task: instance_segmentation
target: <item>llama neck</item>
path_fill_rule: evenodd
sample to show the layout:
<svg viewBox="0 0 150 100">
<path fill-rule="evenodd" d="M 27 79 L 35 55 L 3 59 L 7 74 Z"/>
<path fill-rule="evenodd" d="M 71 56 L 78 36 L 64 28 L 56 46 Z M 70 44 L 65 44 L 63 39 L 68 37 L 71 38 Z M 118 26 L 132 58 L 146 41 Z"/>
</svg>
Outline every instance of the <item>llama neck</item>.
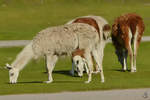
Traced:
<svg viewBox="0 0 150 100">
<path fill-rule="evenodd" d="M 19 70 L 23 69 L 26 64 L 32 59 L 33 55 L 32 46 L 32 42 L 31 42 L 26 46 L 25 47 L 17 56 L 15 60 L 11 65 L 13 67 Z"/>
</svg>

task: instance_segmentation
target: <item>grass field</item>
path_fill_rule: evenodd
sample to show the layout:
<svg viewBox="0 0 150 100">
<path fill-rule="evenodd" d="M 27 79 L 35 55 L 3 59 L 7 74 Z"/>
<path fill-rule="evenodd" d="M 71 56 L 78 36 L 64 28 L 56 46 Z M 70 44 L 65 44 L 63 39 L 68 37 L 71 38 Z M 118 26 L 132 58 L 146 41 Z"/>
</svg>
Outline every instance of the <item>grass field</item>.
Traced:
<svg viewBox="0 0 150 100">
<path fill-rule="evenodd" d="M 104 63 L 103 64 L 104 67 L 105 83 L 100 83 L 100 76 L 98 75 L 93 75 L 93 80 L 90 84 L 86 84 L 83 82 L 87 80 L 87 76 L 88 75 L 84 74 L 84 77 L 80 78 L 81 77 L 74 77 L 70 76 L 69 71 L 71 68 L 71 62 L 69 57 L 59 59 L 58 63 L 57 63 L 53 73 L 54 82 L 50 84 L 43 83 L 41 82 L 46 81 L 48 76 L 45 72 L 44 62 L 42 58 L 40 60 L 36 61 L 32 60 L 25 68 L 25 69 L 21 71 L 18 81 L 18 84 L 9 84 L 8 73 L 8 71 L 1 66 L 4 66 L 6 62 L 11 63 L 15 58 L 15 57 L 20 50 L 21 52 L 22 47 L 6 48 L 0 48 L 0 79 L 1 77 L 0 86 L 0 95 L 13 94 L 34 93 L 49 93 L 53 92 L 72 91 L 78 91 L 99 90 L 118 89 L 139 88 L 150 88 L 150 77 L 149 79 L 150 71 L 150 67 L 149 69 L 150 64 L 149 60 L 150 54 L 149 52 L 150 48 L 149 44 L 150 42 L 143 42 L 145 43 L 141 43 L 138 54 L 137 61 L 137 73 L 123 72 L 120 71 L 121 67 L 119 63 L 117 62 L 117 58 L 114 53 L 114 49 L 112 46 L 112 44 L 108 44 L 105 49 Z"/>
<path fill-rule="evenodd" d="M 112 24 L 114 19 L 118 16 L 125 13 L 134 12 L 142 16 L 144 20 L 146 27 L 146 29 L 144 35 L 150 35 L 150 24 L 150 16 L 149 12 L 150 8 L 150 1 L 148 0 L 1 0 L 0 3 L 0 40 L 10 40 L 20 39 L 18 40 L 27 39 L 32 39 L 35 34 L 40 31 L 40 30 L 50 26 L 59 25 L 63 24 L 72 19 L 78 16 L 93 15 L 95 15 L 102 16 L 108 20 L 110 24 Z"/>
</svg>

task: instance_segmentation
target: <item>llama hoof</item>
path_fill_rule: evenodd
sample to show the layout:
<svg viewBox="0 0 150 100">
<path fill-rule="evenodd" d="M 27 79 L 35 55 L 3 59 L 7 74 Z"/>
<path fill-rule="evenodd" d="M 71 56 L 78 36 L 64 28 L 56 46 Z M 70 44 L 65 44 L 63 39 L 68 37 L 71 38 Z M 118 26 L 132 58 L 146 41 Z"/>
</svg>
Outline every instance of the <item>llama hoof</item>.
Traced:
<svg viewBox="0 0 150 100">
<path fill-rule="evenodd" d="M 136 72 L 136 70 L 131 70 L 132 73 Z"/>
<path fill-rule="evenodd" d="M 101 83 L 104 83 L 106 81 L 102 80 L 101 79 Z"/>
<path fill-rule="evenodd" d="M 51 83 L 52 83 L 52 81 L 44 81 L 44 83 L 48 83 L 46 84 Z"/>
<path fill-rule="evenodd" d="M 127 71 L 127 68 L 124 68 L 123 66 L 122 71 L 123 72 Z"/>
<path fill-rule="evenodd" d="M 91 82 L 90 81 L 86 81 L 83 83 L 87 84 Z"/>
<path fill-rule="evenodd" d="M 131 71 L 132 72 L 136 72 L 136 68 L 132 68 Z"/>
<path fill-rule="evenodd" d="M 10 84 L 16 84 L 18 82 L 10 82 Z"/>
<path fill-rule="evenodd" d="M 122 68 L 122 72 L 125 72 L 127 70 L 123 69 Z"/>
</svg>

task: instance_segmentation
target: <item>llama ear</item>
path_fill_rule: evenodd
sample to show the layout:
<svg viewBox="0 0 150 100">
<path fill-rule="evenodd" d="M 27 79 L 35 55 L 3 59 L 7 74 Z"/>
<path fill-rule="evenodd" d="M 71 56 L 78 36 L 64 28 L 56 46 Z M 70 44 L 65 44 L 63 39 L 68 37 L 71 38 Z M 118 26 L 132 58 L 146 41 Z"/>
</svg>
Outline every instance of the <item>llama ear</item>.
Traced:
<svg viewBox="0 0 150 100">
<path fill-rule="evenodd" d="M 9 70 L 13 68 L 7 63 L 5 66 L 5 68 Z"/>
<path fill-rule="evenodd" d="M 110 34 L 111 28 L 109 24 L 105 24 L 103 27 L 103 39 L 106 40 L 110 37 Z"/>
<path fill-rule="evenodd" d="M 89 74 L 89 71 L 87 63 L 85 59 L 83 59 L 84 63 L 84 66 L 87 74 Z"/>
</svg>

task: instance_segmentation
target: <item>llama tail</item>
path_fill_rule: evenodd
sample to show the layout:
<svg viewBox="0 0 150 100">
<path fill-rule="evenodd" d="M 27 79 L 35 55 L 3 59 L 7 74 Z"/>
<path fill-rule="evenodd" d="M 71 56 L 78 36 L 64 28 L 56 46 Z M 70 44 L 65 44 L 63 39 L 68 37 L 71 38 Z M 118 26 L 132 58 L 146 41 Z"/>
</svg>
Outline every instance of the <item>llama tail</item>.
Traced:
<svg viewBox="0 0 150 100">
<path fill-rule="evenodd" d="M 22 51 L 18 54 L 15 60 L 11 65 L 12 68 L 15 68 L 19 70 L 23 69 L 26 64 L 33 58 L 34 54 L 32 48 L 32 41 L 27 45 L 26 45 Z"/>
</svg>

